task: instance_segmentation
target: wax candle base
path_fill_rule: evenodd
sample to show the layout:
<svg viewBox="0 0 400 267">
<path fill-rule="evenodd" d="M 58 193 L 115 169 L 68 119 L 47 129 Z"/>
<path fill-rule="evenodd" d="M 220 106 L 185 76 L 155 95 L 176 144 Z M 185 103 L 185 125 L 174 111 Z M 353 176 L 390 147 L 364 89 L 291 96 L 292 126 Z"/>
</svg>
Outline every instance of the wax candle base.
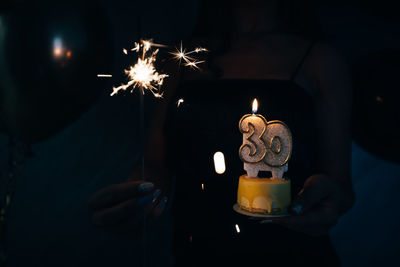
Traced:
<svg viewBox="0 0 400 267">
<path fill-rule="evenodd" d="M 239 179 L 239 183 L 237 197 L 237 202 L 240 208 L 252 213 L 257 213 L 273 215 L 285 214 L 287 212 L 287 208 L 290 204 L 291 200 L 290 185 L 290 180 L 283 179 L 261 178 L 253 178 L 243 174 Z"/>
</svg>

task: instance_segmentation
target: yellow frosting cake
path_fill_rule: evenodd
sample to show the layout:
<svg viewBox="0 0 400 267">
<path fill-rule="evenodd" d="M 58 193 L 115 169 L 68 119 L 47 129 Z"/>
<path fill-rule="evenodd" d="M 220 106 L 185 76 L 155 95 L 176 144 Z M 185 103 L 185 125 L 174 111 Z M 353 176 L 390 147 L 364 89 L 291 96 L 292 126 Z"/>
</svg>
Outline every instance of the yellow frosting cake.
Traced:
<svg viewBox="0 0 400 267">
<path fill-rule="evenodd" d="M 239 179 L 239 183 L 237 197 L 237 202 L 241 208 L 251 212 L 270 214 L 280 214 L 285 213 L 291 201 L 290 184 L 290 180 L 266 178 L 252 178 L 242 174 Z"/>
</svg>

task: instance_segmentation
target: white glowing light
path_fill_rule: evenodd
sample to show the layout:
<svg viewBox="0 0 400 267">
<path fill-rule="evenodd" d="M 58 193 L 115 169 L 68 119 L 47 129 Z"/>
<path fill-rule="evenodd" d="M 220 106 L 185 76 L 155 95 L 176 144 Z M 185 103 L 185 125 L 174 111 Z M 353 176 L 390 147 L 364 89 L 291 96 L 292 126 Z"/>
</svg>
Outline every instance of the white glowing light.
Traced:
<svg viewBox="0 0 400 267">
<path fill-rule="evenodd" d="M 203 182 L 201 185 L 202 190 L 206 189 L 205 188 L 205 186 Z"/>
<path fill-rule="evenodd" d="M 240 229 L 238 224 L 235 224 L 235 226 L 237 233 L 240 233 Z"/>
<path fill-rule="evenodd" d="M 97 77 L 101 77 L 110 78 L 113 76 L 109 74 L 98 74 Z"/>
<path fill-rule="evenodd" d="M 223 153 L 221 152 L 216 152 L 213 157 L 214 161 L 215 172 L 218 174 L 222 174 L 226 171 L 225 158 Z"/>
<path fill-rule="evenodd" d="M 182 98 L 178 100 L 177 103 L 177 107 L 179 107 L 184 101 L 184 99 Z"/>
</svg>

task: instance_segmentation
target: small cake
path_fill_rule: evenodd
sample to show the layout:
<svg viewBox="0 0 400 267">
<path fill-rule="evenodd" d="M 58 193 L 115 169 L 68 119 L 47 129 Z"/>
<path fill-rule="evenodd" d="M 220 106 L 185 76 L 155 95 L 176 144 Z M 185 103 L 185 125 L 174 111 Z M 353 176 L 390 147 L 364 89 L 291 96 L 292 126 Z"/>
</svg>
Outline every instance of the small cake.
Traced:
<svg viewBox="0 0 400 267">
<path fill-rule="evenodd" d="M 272 215 L 285 213 L 291 201 L 290 180 L 267 178 L 252 178 L 242 174 L 239 179 L 239 183 L 237 195 L 237 203 L 241 208 L 250 212 L 259 213 L 270 214 Z"/>
</svg>

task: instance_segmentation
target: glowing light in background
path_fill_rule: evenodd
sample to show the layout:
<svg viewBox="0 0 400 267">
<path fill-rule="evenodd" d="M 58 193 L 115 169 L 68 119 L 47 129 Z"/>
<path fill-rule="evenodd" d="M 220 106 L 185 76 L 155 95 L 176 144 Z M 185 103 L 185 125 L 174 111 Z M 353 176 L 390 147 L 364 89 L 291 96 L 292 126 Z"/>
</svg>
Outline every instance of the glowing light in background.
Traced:
<svg viewBox="0 0 400 267">
<path fill-rule="evenodd" d="M 218 174 L 222 174 L 226 171 L 225 158 L 223 153 L 221 152 L 216 152 L 213 157 L 214 161 L 215 172 Z"/>
<path fill-rule="evenodd" d="M 61 38 L 57 37 L 53 40 L 53 56 L 56 58 L 61 58 L 63 55 L 63 50 L 64 50 Z"/>
<path fill-rule="evenodd" d="M 235 224 L 235 228 L 237 233 L 239 234 L 240 233 L 240 229 L 238 224 Z"/>
<path fill-rule="evenodd" d="M 67 48 L 63 43 L 62 39 L 60 37 L 56 37 L 53 41 L 53 48 L 52 53 L 53 51 L 53 57 L 56 59 L 70 59 L 72 56 L 72 52 L 69 50 Z"/>
<path fill-rule="evenodd" d="M 113 76 L 109 74 L 98 74 L 97 77 L 103 77 L 110 78 Z"/>
<path fill-rule="evenodd" d="M 201 188 L 204 192 L 205 187 L 204 183 L 201 184 Z"/>
<path fill-rule="evenodd" d="M 179 107 L 184 101 L 184 99 L 182 98 L 178 100 L 177 103 L 177 107 Z"/>
</svg>

